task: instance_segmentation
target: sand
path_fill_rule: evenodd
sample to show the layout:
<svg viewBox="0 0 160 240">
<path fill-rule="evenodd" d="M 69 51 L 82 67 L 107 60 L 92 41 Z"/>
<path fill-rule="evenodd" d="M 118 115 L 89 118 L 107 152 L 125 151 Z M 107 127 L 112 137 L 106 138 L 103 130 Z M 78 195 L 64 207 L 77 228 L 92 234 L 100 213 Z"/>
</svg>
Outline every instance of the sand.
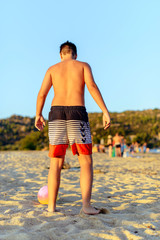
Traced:
<svg viewBox="0 0 160 240">
<path fill-rule="evenodd" d="M 73 156 L 68 149 L 66 158 L 72 168 L 68 169 L 63 169 L 62 174 L 59 198 L 57 202 L 57 208 L 60 212 L 52 213 L 46 211 L 47 205 L 38 204 L 37 195 L 38 191 L 42 186 L 47 185 L 47 179 L 49 164 L 48 151 L 6 152 L 0 152 L 0 240 L 14 240 L 19 239 L 24 240 L 29 239 L 46 240 L 50 239 L 59 240 L 64 239 L 68 240 L 75 239 L 82 239 L 86 240 L 93 239 L 113 239 L 117 240 L 122 239 L 137 240 L 141 239 L 150 240 L 154 239 L 159 240 L 160 238 L 160 155 L 152 154 L 144 154 L 139 157 L 117 158 L 110 158 L 104 153 L 93 153 L 94 165 L 94 179 L 92 199 L 92 204 L 97 207 L 102 207 L 109 210 L 109 214 L 101 214 L 94 216 L 89 216 L 80 212 L 81 208 L 81 194 L 79 184 L 79 176 L 80 170 L 77 158 Z"/>
</svg>

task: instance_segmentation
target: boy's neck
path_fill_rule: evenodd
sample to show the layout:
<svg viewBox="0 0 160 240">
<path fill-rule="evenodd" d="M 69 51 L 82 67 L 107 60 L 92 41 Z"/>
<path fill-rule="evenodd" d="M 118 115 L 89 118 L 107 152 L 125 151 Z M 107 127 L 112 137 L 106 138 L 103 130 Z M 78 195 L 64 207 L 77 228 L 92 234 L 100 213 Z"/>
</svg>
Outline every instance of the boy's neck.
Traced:
<svg viewBox="0 0 160 240">
<path fill-rule="evenodd" d="M 70 54 L 65 54 L 67 55 L 62 55 L 61 57 L 61 61 L 70 60 L 76 60 L 76 57 L 74 55 Z"/>
</svg>

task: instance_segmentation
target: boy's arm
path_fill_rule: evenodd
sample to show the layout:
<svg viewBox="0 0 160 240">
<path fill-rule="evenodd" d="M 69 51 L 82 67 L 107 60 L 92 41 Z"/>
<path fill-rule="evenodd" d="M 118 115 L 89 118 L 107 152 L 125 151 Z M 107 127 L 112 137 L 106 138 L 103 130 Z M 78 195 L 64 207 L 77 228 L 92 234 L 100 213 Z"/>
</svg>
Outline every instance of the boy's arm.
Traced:
<svg viewBox="0 0 160 240">
<path fill-rule="evenodd" d="M 39 92 L 37 98 L 36 113 L 35 126 L 38 130 L 42 130 L 43 128 L 43 124 L 45 127 L 45 122 L 43 116 L 42 117 L 42 112 L 46 97 L 52 85 L 52 81 L 50 72 L 49 69 L 46 73 L 43 81 Z"/>
<path fill-rule="evenodd" d="M 102 96 L 99 89 L 94 80 L 92 73 L 92 71 L 89 65 L 87 64 L 85 64 L 84 69 L 84 80 L 91 95 L 95 101 L 102 111 L 103 113 L 103 119 L 104 129 L 105 129 L 109 128 L 110 124 L 110 118 L 108 110 L 105 104 Z"/>
</svg>

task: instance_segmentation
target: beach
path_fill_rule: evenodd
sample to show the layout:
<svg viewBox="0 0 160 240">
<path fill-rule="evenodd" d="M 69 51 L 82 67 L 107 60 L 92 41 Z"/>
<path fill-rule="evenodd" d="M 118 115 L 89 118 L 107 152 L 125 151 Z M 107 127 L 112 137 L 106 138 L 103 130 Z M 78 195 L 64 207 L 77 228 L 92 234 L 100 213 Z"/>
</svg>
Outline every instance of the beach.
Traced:
<svg viewBox="0 0 160 240">
<path fill-rule="evenodd" d="M 33 239 L 44 240 L 81 239 L 88 240 L 92 239 L 125 240 L 137 240 L 141 239 L 160 240 L 160 154 L 141 154 L 126 158 L 109 158 L 106 153 L 93 153 L 94 178 L 92 196 L 92 205 L 99 208 L 104 208 L 108 210 L 108 214 L 86 215 L 81 210 L 82 206 L 80 186 L 79 182 L 80 170 L 77 157 L 72 155 L 71 151 L 67 150 L 66 161 L 70 164 L 70 169 L 62 169 L 59 196 L 57 203 L 57 213 L 47 213 L 47 205 L 40 204 L 37 199 L 37 193 L 42 186 L 47 185 L 47 181 L 49 165 L 48 151 L 8 151 L 0 152 L 0 240 L 15 240 L 19 239 L 24 240 Z"/>
</svg>

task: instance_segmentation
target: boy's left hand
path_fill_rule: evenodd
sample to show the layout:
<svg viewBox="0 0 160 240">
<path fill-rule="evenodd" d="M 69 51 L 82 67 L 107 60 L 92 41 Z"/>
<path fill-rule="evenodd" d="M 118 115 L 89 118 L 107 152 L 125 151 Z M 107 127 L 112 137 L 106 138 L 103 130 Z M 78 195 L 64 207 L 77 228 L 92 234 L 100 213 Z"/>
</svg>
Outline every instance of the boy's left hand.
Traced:
<svg viewBox="0 0 160 240">
<path fill-rule="evenodd" d="M 42 131 L 45 125 L 46 125 L 45 122 L 45 121 L 42 115 L 40 116 L 36 116 L 35 121 L 35 127 L 40 131 Z"/>
<path fill-rule="evenodd" d="M 103 125 L 105 130 L 109 128 L 111 123 L 111 122 L 110 118 L 109 113 L 103 113 Z"/>
</svg>

